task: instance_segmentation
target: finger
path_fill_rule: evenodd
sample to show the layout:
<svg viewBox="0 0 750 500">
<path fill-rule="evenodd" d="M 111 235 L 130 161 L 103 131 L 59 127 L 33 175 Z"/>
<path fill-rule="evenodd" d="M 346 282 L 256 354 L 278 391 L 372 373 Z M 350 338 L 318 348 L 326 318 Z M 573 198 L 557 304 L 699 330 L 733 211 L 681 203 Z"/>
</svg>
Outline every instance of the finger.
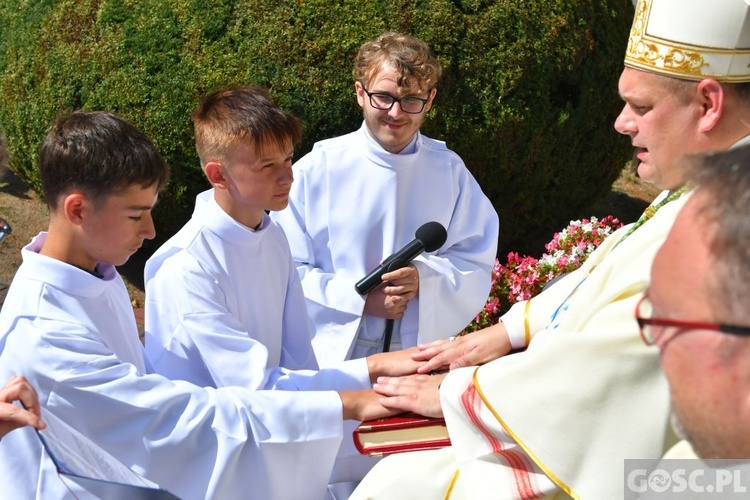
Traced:
<svg viewBox="0 0 750 500">
<path fill-rule="evenodd" d="M 400 387 L 409 385 L 408 376 L 399 377 L 395 377 L 379 376 L 373 385 L 373 389 L 377 392 L 381 392 L 383 390 L 394 391 Z"/>
<path fill-rule="evenodd" d="M 437 340 L 432 342 L 424 344 L 420 344 L 417 346 L 419 350 L 424 350 L 441 346 L 448 344 L 451 342 L 448 340 Z"/>
<path fill-rule="evenodd" d="M 429 379 L 430 375 L 417 374 L 398 377 L 390 377 L 382 376 L 378 378 L 373 386 L 376 392 L 380 393 L 387 392 L 391 394 L 404 394 L 413 393 L 421 388 Z"/>
<path fill-rule="evenodd" d="M 463 355 L 453 360 L 450 364 L 449 369 L 452 370 L 469 366 L 473 366 L 477 363 L 473 363 L 467 355 Z"/>
<path fill-rule="evenodd" d="M 40 406 L 37 394 L 33 387 L 24 379 L 22 384 L 20 386 L 16 397 L 23 403 L 27 410 L 37 415 L 40 415 Z"/>
<path fill-rule="evenodd" d="M 413 289 L 408 287 L 409 286 L 403 285 L 392 284 L 383 288 L 385 294 L 394 298 L 399 298 L 413 291 Z"/>
<path fill-rule="evenodd" d="M 397 396 L 398 397 L 385 397 L 380 399 L 379 401 L 382 406 L 386 408 L 403 411 L 408 411 L 431 417 L 442 417 L 443 415 L 442 409 L 439 402 L 435 403 L 413 399 L 406 398 Z"/>
<path fill-rule="evenodd" d="M 417 409 L 416 401 L 414 399 L 401 397 L 402 396 L 395 396 L 391 397 L 382 397 L 379 401 L 381 405 L 387 409 L 394 411 L 398 410 L 403 411 L 416 411 Z"/>
<path fill-rule="evenodd" d="M 435 348 L 426 348 L 427 349 L 417 351 L 411 355 L 411 359 L 419 361 L 428 361 L 441 352 Z M 422 349 L 421 345 L 418 349 Z"/>
<path fill-rule="evenodd" d="M 434 371 L 438 371 L 448 369 L 449 366 L 447 362 L 442 359 L 444 358 L 437 356 L 428 361 L 417 369 L 417 372 L 421 374 L 428 374 Z"/>
<path fill-rule="evenodd" d="M 5 415 L 9 412 L 17 418 L 22 418 L 22 425 L 32 425 L 37 428 L 42 429 L 46 426 L 40 419 L 41 412 L 37 394 L 33 387 L 24 377 L 18 376 L 14 376 L 9 379 L 4 387 L 0 391 L 0 402 L 4 402 L 9 403 L 5 407 Z M 9 404 L 17 400 L 21 401 L 26 408 L 25 410 L 15 405 Z"/>
<path fill-rule="evenodd" d="M 28 425 L 38 428 L 45 428 L 39 416 L 18 406 L 8 403 L 0 403 L 0 421 L 2 421 L 11 428 L 17 428 Z"/>
<path fill-rule="evenodd" d="M 403 267 L 391 271 L 387 274 L 393 279 L 412 278 L 418 276 L 418 272 L 417 268 L 412 263 Z"/>
<path fill-rule="evenodd" d="M 375 383 L 373 386 L 373 390 L 378 394 L 382 396 L 393 397 L 401 397 L 414 398 L 419 388 L 414 386 L 407 386 L 399 384 L 383 384 Z"/>
<path fill-rule="evenodd" d="M 434 370 L 436 369 L 445 368 L 456 358 L 463 354 L 463 349 L 462 349 L 454 344 L 449 344 L 441 348 L 441 351 L 437 353 L 428 360 L 424 366 L 425 368 Z"/>
</svg>

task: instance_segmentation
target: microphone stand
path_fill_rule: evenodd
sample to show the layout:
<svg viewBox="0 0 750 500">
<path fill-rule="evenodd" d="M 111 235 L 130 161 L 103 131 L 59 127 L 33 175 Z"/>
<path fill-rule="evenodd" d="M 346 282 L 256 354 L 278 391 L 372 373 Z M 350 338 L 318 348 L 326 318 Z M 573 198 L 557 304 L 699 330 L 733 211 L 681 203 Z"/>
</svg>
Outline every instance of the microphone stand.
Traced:
<svg viewBox="0 0 750 500">
<path fill-rule="evenodd" d="M 384 335 L 384 339 L 383 352 L 389 352 L 390 348 L 392 335 L 394 324 L 394 319 L 387 319 L 385 329 Z"/>
</svg>

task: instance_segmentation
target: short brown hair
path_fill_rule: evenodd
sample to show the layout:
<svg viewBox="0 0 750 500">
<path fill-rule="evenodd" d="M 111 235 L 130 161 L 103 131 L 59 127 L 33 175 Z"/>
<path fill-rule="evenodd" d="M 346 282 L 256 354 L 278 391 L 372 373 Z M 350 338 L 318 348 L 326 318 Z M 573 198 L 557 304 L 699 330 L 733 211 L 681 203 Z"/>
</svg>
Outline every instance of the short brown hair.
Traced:
<svg viewBox="0 0 750 500">
<path fill-rule="evenodd" d="M 242 144 L 253 143 L 258 153 L 265 146 L 274 145 L 283 148 L 290 140 L 294 146 L 300 142 L 302 133 L 302 125 L 300 120 L 277 107 L 269 98 L 265 89 L 253 86 L 246 86 L 212 92 L 204 97 L 199 105 L 191 114 L 195 132 L 196 148 L 202 167 L 211 161 L 224 160 L 230 149 Z"/>
<path fill-rule="evenodd" d="M 750 295 L 750 220 L 747 215 L 750 211 L 750 145 L 735 146 L 725 151 L 708 153 L 698 156 L 689 157 L 685 160 L 690 171 L 692 181 L 698 192 L 704 192 L 707 196 L 700 208 L 700 213 L 711 226 L 706 235 L 714 259 L 712 272 L 714 284 L 717 288 L 711 295 L 717 299 L 712 305 L 723 322 L 747 325 L 750 320 L 750 307 L 746 298 Z"/>
<path fill-rule="evenodd" d="M 50 209 L 55 210 L 61 196 L 74 189 L 80 190 L 96 204 L 101 202 L 108 196 L 121 193 L 134 185 L 145 187 L 156 185 L 159 190 L 167 183 L 169 176 L 168 167 L 149 138 L 124 119 L 114 114 L 100 111 L 87 112 L 76 111 L 58 119 L 42 145 L 39 156 L 40 177 L 45 199 Z"/>
<path fill-rule="evenodd" d="M 440 63 L 434 56 L 426 43 L 411 36 L 393 32 L 385 32 L 375 39 L 362 45 L 355 59 L 353 74 L 355 80 L 367 85 L 374 75 L 385 65 L 395 68 L 399 75 L 397 83 L 401 87 L 409 89 L 416 87 L 422 90 L 429 90 L 435 87 L 440 78 L 442 70 Z"/>
</svg>

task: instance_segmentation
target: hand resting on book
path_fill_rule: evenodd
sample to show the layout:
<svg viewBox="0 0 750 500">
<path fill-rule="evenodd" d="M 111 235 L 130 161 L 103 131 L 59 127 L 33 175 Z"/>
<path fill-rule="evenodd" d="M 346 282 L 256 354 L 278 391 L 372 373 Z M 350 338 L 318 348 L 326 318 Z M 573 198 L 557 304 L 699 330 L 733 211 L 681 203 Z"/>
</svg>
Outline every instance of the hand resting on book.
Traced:
<svg viewBox="0 0 750 500">
<path fill-rule="evenodd" d="M 380 404 L 387 408 L 413 412 L 422 415 L 437 418 L 443 417 L 439 394 L 439 386 L 446 374 L 436 375 L 413 375 L 401 377 L 379 377 L 373 388 L 378 394 L 383 396 L 380 400 Z"/>
</svg>

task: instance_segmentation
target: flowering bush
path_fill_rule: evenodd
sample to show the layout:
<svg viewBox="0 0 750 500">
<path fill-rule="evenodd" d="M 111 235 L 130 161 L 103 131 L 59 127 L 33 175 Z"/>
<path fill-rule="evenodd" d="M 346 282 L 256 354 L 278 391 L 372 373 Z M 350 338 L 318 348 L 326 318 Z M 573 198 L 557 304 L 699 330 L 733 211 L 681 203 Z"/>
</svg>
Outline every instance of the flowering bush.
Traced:
<svg viewBox="0 0 750 500">
<path fill-rule="evenodd" d="M 555 235 L 551 241 L 545 245 L 546 251 L 539 260 L 529 256 L 520 257 L 516 252 L 509 253 L 505 265 L 496 260 L 493 270 L 491 290 L 484 308 L 461 334 L 472 332 L 496 324 L 501 315 L 509 309 L 511 305 L 519 301 L 527 300 L 539 293 L 548 282 L 557 277 L 577 269 L 585 260 L 604 240 L 608 236 L 623 225 L 618 219 L 610 215 L 600 220 L 595 218 L 572 221 L 567 227 Z"/>
</svg>

